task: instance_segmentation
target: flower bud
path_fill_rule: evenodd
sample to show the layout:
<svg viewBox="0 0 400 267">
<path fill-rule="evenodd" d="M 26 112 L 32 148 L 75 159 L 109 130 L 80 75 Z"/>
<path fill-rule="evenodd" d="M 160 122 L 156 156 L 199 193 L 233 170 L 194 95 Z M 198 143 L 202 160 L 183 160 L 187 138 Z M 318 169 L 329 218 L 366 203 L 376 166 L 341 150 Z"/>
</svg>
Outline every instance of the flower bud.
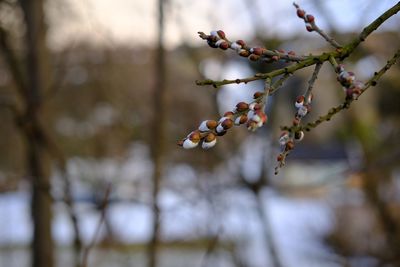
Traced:
<svg viewBox="0 0 400 267">
<path fill-rule="evenodd" d="M 221 48 L 222 50 L 226 50 L 230 47 L 229 46 L 228 42 L 224 41 L 223 42 L 219 44 L 219 48 Z"/>
<path fill-rule="evenodd" d="M 197 130 L 196 130 L 192 132 L 187 136 L 187 140 L 188 139 L 194 142 L 199 142 L 201 137 L 200 134 L 201 133 Z"/>
<path fill-rule="evenodd" d="M 301 9 L 298 8 L 296 14 L 297 12 L 297 16 L 300 18 L 304 18 L 305 14 L 305 11 Z"/>
<path fill-rule="evenodd" d="M 249 109 L 252 110 L 257 111 L 255 110 L 260 110 L 262 109 L 262 105 L 258 103 L 254 102 L 249 105 Z"/>
<path fill-rule="evenodd" d="M 204 139 L 202 144 L 202 148 L 204 149 L 208 149 L 214 147 L 217 141 L 217 140 L 216 136 L 212 133 L 209 133 Z"/>
<path fill-rule="evenodd" d="M 302 105 L 302 106 L 298 108 L 297 115 L 301 117 L 304 117 L 308 112 L 308 108 L 306 106 Z"/>
<path fill-rule="evenodd" d="M 225 35 L 224 31 L 220 30 L 219 31 L 218 29 L 217 34 L 221 39 L 225 39 L 226 36 Z"/>
<path fill-rule="evenodd" d="M 261 56 L 263 54 L 264 50 L 263 48 L 259 47 L 254 47 L 256 48 L 252 48 L 251 47 L 250 52 L 256 55 Z"/>
<path fill-rule="evenodd" d="M 283 145 L 287 145 L 285 144 L 287 143 L 289 139 L 289 135 L 288 132 L 285 131 L 281 133 L 279 140 L 279 144 L 283 146 Z"/>
<path fill-rule="evenodd" d="M 244 49 L 240 49 L 238 52 L 240 56 L 244 57 L 248 57 L 250 54 L 250 52 Z"/>
<path fill-rule="evenodd" d="M 230 129 L 233 125 L 233 121 L 229 118 L 227 119 L 226 119 L 220 124 L 223 128 L 225 130 Z"/>
<path fill-rule="evenodd" d="M 202 132 L 206 132 L 212 130 L 216 128 L 218 124 L 219 123 L 214 120 L 206 120 L 202 122 L 198 128 L 198 130 Z"/>
<path fill-rule="evenodd" d="M 231 49 L 238 51 L 240 51 L 242 48 L 243 47 L 236 42 L 233 42 L 231 45 Z"/>
<path fill-rule="evenodd" d="M 218 47 L 220 47 L 221 44 L 225 42 L 224 40 L 220 39 L 217 41 L 216 41 L 215 45 Z"/>
<path fill-rule="evenodd" d="M 244 114 L 242 115 L 237 117 L 235 120 L 234 124 L 237 125 L 243 124 L 247 122 L 248 118 L 246 114 Z"/>
<path fill-rule="evenodd" d="M 289 140 L 286 144 L 285 149 L 286 151 L 293 150 L 294 146 L 294 145 L 293 141 Z"/>
<path fill-rule="evenodd" d="M 254 130 L 258 129 L 258 123 L 252 120 L 249 120 L 246 125 L 248 130 L 251 131 L 256 131 Z"/>
<path fill-rule="evenodd" d="M 254 99 L 257 99 L 264 95 L 264 93 L 259 91 L 257 92 L 255 92 L 253 96 Z"/>
<path fill-rule="evenodd" d="M 340 64 L 336 67 L 336 71 L 339 73 L 343 72 L 344 70 L 344 65 L 342 64 Z"/>
<path fill-rule="evenodd" d="M 313 15 L 308 14 L 307 16 L 306 14 L 305 21 L 309 23 L 313 23 L 315 19 Z"/>
<path fill-rule="evenodd" d="M 199 142 L 195 142 L 191 140 L 188 138 L 184 140 L 182 146 L 184 147 L 182 148 L 189 149 L 197 147 L 198 143 L 199 145 Z"/>
<path fill-rule="evenodd" d="M 220 123 L 216 128 L 216 133 L 219 134 L 225 132 L 226 132 L 226 131 Z"/>
<path fill-rule="evenodd" d="M 215 42 L 211 41 L 212 40 L 207 40 L 207 44 L 212 48 L 218 48 L 218 46 L 216 46 Z"/>
<path fill-rule="evenodd" d="M 243 102 L 239 102 L 236 106 L 236 111 L 238 112 L 242 112 L 248 110 L 249 106 L 247 103 Z"/>
<path fill-rule="evenodd" d="M 248 56 L 249 60 L 253 61 L 257 61 L 260 57 L 260 56 L 254 54 L 250 54 L 249 58 Z"/>
<path fill-rule="evenodd" d="M 292 122 L 292 125 L 295 126 L 299 125 L 300 123 L 300 122 L 299 118 L 294 118 Z"/>
<path fill-rule="evenodd" d="M 299 131 L 295 132 L 294 136 L 294 140 L 300 142 L 304 137 L 304 132 L 302 131 Z"/>
<path fill-rule="evenodd" d="M 313 27 L 310 25 L 306 25 L 306 29 L 309 33 L 310 32 L 314 31 Z"/>
<path fill-rule="evenodd" d="M 267 121 L 267 117 L 265 113 L 263 111 L 259 110 L 257 110 L 251 118 L 250 116 L 250 119 L 258 123 L 261 122 L 261 126 Z"/>
<path fill-rule="evenodd" d="M 298 108 L 302 107 L 304 102 L 304 97 L 305 96 L 301 95 L 296 98 L 295 107 Z"/>
<path fill-rule="evenodd" d="M 226 111 L 228 112 L 225 112 L 223 116 L 219 121 L 220 122 L 224 121 L 226 118 L 232 118 L 234 116 L 234 112 L 230 111 Z"/>
<path fill-rule="evenodd" d="M 246 45 L 244 41 L 242 40 L 237 40 L 236 43 L 241 46 L 241 48 L 245 47 Z"/>
<path fill-rule="evenodd" d="M 217 31 L 214 30 L 210 32 L 210 35 L 214 37 L 219 37 Z"/>
</svg>

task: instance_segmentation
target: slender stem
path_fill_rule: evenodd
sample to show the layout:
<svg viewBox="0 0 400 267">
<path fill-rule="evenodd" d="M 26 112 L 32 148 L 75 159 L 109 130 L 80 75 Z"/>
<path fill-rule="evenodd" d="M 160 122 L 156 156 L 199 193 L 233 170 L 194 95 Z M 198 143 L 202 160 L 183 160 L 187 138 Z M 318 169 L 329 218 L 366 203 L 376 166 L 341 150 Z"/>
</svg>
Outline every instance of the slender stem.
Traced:
<svg viewBox="0 0 400 267">
<path fill-rule="evenodd" d="M 322 66 L 322 63 L 317 63 L 314 70 L 311 78 L 308 83 L 308 87 L 304 95 L 305 99 L 305 104 L 309 104 L 310 101 L 308 100 L 312 100 L 310 98 L 314 84 L 317 79 L 319 72 Z"/>
<path fill-rule="evenodd" d="M 400 0 L 399 2 L 389 9 L 362 30 L 362 31 L 357 38 L 356 38 L 344 48 L 343 58 L 349 56 L 358 46 L 361 42 L 365 41 L 366 38 L 374 31 L 378 28 L 388 19 L 400 11 Z"/>
<path fill-rule="evenodd" d="M 285 74 L 271 86 L 269 91 L 269 95 L 271 95 L 277 91 L 283 84 L 283 83 L 292 75 L 287 73 Z"/>
<path fill-rule="evenodd" d="M 338 59 L 342 60 L 350 55 L 358 46 L 362 42 L 374 31 L 388 19 L 392 16 L 399 12 L 400 8 L 400 2 L 399 2 L 385 12 L 374 21 L 363 29 L 363 31 L 352 41 L 343 47 L 331 52 L 326 52 L 319 55 L 311 55 L 304 57 L 300 60 L 294 60 L 297 62 L 285 68 L 278 69 L 267 73 L 260 73 L 250 77 L 240 79 L 236 79 L 228 80 L 226 79 L 218 81 L 210 80 L 211 79 L 201 81 L 197 80 L 196 84 L 200 86 L 208 85 L 212 85 L 216 88 L 224 85 L 231 84 L 247 83 L 253 81 L 266 79 L 268 77 L 272 78 L 284 74 L 288 73 L 292 73 L 300 69 L 319 63 L 324 62 L 329 60 L 333 65 L 333 59 Z M 200 38 L 206 39 L 206 35 L 204 33 L 200 33 Z"/>
<path fill-rule="evenodd" d="M 333 56 L 330 56 L 329 59 L 329 61 L 334 68 L 335 72 L 337 71 L 338 64 L 336 60 Z"/>
<path fill-rule="evenodd" d="M 272 225 L 270 220 L 270 216 L 268 212 L 264 206 L 264 202 L 261 193 L 263 192 L 260 190 L 256 192 L 254 192 L 254 195 L 256 199 L 256 208 L 259 219 L 262 225 L 263 234 L 268 247 L 269 254 L 271 258 L 272 266 L 277 267 L 282 267 L 283 265 L 279 256 L 279 255 L 276 242 L 273 233 L 274 233 Z"/>
<path fill-rule="evenodd" d="M 336 48 L 340 48 L 343 46 L 336 41 L 335 41 L 333 37 L 331 37 L 315 24 L 315 22 L 311 22 L 313 23 L 310 23 L 314 31 L 318 33 L 321 36 L 330 44 L 334 47 Z"/>
<path fill-rule="evenodd" d="M 152 120 L 152 137 L 151 148 L 153 164 L 152 189 L 152 198 L 151 205 L 152 215 L 151 236 L 147 248 L 147 254 L 148 258 L 147 267 L 157 267 L 159 264 L 159 250 L 161 239 L 161 217 L 162 211 L 160 205 L 160 192 L 163 178 L 167 132 L 168 108 L 167 101 L 167 68 L 165 48 L 165 16 L 166 0 L 157 0 L 158 13 L 157 16 L 158 21 L 157 28 L 157 47 L 154 62 L 154 67 L 153 108 L 154 112 Z"/>
<path fill-rule="evenodd" d="M 91 241 L 84 249 L 82 255 L 82 262 L 81 267 L 87 267 L 88 260 L 90 253 L 92 250 L 97 240 L 100 233 L 101 227 L 105 219 L 106 211 L 108 205 L 110 193 L 111 193 L 111 184 L 108 184 L 100 207 L 101 212 L 99 221 L 95 230 L 95 232 Z"/>
<path fill-rule="evenodd" d="M 271 50 L 263 47 L 262 58 L 269 59 L 274 56 L 281 60 L 288 61 L 292 61 L 297 62 L 305 59 L 307 57 L 305 56 L 300 56 L 290 53 L 285 53 L 284 51 L 278 50 Z M 198 32 L 200 38 L 204 40 L 208 40 L 209 36 L 203 32 Z M 244 50 L 248 52 L 248 54 L 251 54 L 251 47 L 246 45 L 244 47 L 243 45 L 241 50 Z M 234 50 L 236 50 L 230 46 L 234 43 L 228 39 L 226 37 L 222 39 L 229 44 L 230 49 Z"/>
<path fill-rule="evenodd" d="M 319 117 L 318 119 L 303 126 L 290 126 L 292 127 L 285 126 L 281 127 L 282 130 L 286 130 L 291 132 L 295 132 L 300 130 L 304 130 L 309 131 L 314 128 L 315 128 L 322 123 L 326 121 L 330 121 L 332 117 L 344 109 L 348 108 L 354 100 L 348 99 L 343 103 L 337 106 L 330 109 L 326 114 Z M 392 58 L 388 60 L 384 67 L 383 67 L 377 72 L 366 82 L 364 87 L 359 96 L 361 95 L 372 86 L 375 86 L 380 78 L 395 64 L 400 57 L 400 49 L 398 49 Z"/>
</svg>

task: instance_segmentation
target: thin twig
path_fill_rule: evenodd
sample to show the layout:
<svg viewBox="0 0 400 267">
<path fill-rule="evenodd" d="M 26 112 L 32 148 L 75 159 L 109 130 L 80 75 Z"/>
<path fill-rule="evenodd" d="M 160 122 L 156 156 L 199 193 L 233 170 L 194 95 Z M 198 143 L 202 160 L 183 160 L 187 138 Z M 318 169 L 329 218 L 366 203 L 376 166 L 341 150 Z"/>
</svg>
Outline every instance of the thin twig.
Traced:
<svg viewBox="0 0 400 267">
<path fill-rule="evenodd" d="M 308 86 L 306 91 L 303 96 L 304 96 L 304 105 L 309 106 L 311 103 L 311 96 L 313 87 L 317 79 L 318 75 L 323 63 L 317 63 L 314 70 L 312 75 L 308 83 Z M 282 167 L 284 167 L 286 159 L 286 158 L 290 153 L 293 148 L 288 149 L 286 145 L 284 149 L 280 154 L 280 160 L 278 160 L 278 164 L 275 168 L 275 175 L 277 175 Z M 289 131 L 288 138 L 290 141 L 296 140 L 296 136 L 300 130 L 296 130 L 298 131 Z M 296 111 L 295 119 L 296 123 L 295 125 L 301 124 L 300 123 L 302 119 L 302 116 L 298 116 L 298 113 Z M 304 135 L 304 132 L 300 134 Z M 296 126 L 291 126 L 294 127 Z"/>
<path fill-rule="evenodd" d="M 316 80 L 317 80 L 318 75 L 320 70 L 322 66 L 322 63 L 317 63 L 314 70 L 311 78 L 308 83 L 308 87 L 304 95 L 305 99 L 305 104 L 309 104 L 310 100 L 311 100 L 310 97 L 312 93 L 312 90 Z"/>
<path fill-rule="evenodd" d="M 261 59 L 269 59 L 273 57 L 277 57 L 277 60 L 282 60 L 287 62 L 290 61 L 297 62 L 305 59 L 308 56 L 299 56 L 294 54 L 296 53 L 285 53 L 285 51 L 281 50 L 271 50 L 266 48 L 262 48 L 263 50 L 261 57 Z M 204 40 L 207 40 L 211 37 L 203 32 L 198 32 L 200 38 Z M 249 55 L 253 53 L 251 51 L 252 47 L 245 45 L 240 49 L 247 51 L 247 55 Z M 230 46 L 234 43 L 225 37 L 222 39 L 229 44 L 229 48 L 233 50 L 237 50 Z"/>
<path fill-rule="evenodd" d="M 254 198 L 255 196 L 257 215 L 258 213 L 259 220 L 262 225 L 264 237 L 268 247 L 269 253 L 271 257 L 271 262 L 274 264 L 271 266 L 278 267 L 282 267 L 283 265 L 280 258 L 274 236 L 269 214 L 266 210 L 267 207 L 264 207 L 264 202 L 261 193 L 263 192 L 260 190 L 255 192 L 254 193 Z"/>
<path fill-rule="evenodd" d="M 365 41 L 366 38 L 374 31 L 378 28 L 388 19 L 399 12 L 400 10 L 400 1 L 392 7 L 386 11 L 371 23 L 363 29 L 363 30 L 350 44 L 346 45 L 346 47 L 342 48 L 345 50 L 342 59 L 345 57 L 349 56 L 361 42 Z"/>
<path fill-rule="evenodd" d="M 332 37 L 331 37 L 320 28 L 317 26 L 315 22 L 311 22 L 313 23 L 310 23 L 314 31 L 316 32 L 321 36 L 330 44 L 334 47 L 337 48 L 341 48 L 342 46 Z"/>
<path fill-rule="evenodd" d="M 293 3 L 294 6 L 297 10 L 297 14 L 305 23 L 307 27 L 307 30 L 316 32 L 321 36 L 330 44 L 335 48 L 341 48 L 342 46 L 336 41 L 335 41 L 333 37 L 331 37 L 315 24 L 314 16 L 310 15 L 306 15 L 305 11 L 301 9 L 299 5 L 295 3 Z M 311 17 L 311 21 L 310 19 L 309 17 Z"/>
<path fill-rule="evenodd" d="M 100 208 L 101 212 L 99 221 L 95 230 L 95 232 L 91 241 L 84 249 L 82 255 L 82 262 L 81 267 L 87 267 L 87 264 L 90 252 L 91 252 L 97 240 L 100 233 L 101 227 L 105 219 L 106 211 L 108 205 L 109 199 L 110 194 L 112 186 L 111 184 L 108 184 L 106 188 L 102 202 Z"/>
<path fill-rule="evenodd" d="M 270 86 L 269 95 L 270 95 L 274 94 L 283 84 L 291 75 L 292 74 L 287 73 L 285 74 L 278 80 L 272 84 L 271 88 Z"/>
<path fill-rule="evenodd" d="M 311 131 L 311 129 L 315 128 L 322 123 L 326 121 L 330 121 L 332 117 L 344 109 L 348 108 L 354 100 L 348 99 L 343 103 L 330 109 L 326 114 L 319 117 L 318 119 L 303 126 L 290 126 L 292 127 L 285 126 L 281 127 L 282 130 L 286 130 L 290 132 L 294 132 L 302 130 Z M 365 87 L 361 91 L 360 95 L 361 95 L 372 86 L 376 85 L 378 80 L 395 64 L 400 57 L 400 48 L 389 61 L 388 60 L 386 65 L 377 72 L 365 83 Z"/>
<path fill-rule="evenodd" d="M 27 88 L 25 78 L 22 73 L 22 71 L 18 62 L 18 59 L 11 45 L 8 40 L 8 32 L 0 26 L 0 45 L 1 51 L 3 54 L 5 58 L 5 60 L 14 79 L 16 86 L 17 91 L 24 100 L 27 96 Z"/>
<path fill-rule="evenodd" d="M 217 88 L 224 85 L 231 84 L 247 83 L 253 81 L 266 79 L 268 77 L 272 78 L 287 73 L 292 73 L 300 69 L 319 63 L 327 61 L 332 59 L 340 59 L 342 60 L 350 55 L 356 48 L 362 42 L 374 31 L 383 23 L 388 19 L 397 13 L 400 9 L 400 2 L 399 2 L 391 8 L 385 12 L 374 21 L 363 29 L 363 31 L 352 41 L 343 47 L 331 52 L 326 53 L 326 52 L 319 55 L 310 55 L 302 58 L 300 61 L 296 60 L 295 59 L 296 63 L 284 68 L 279 69 L 266 73 L 259 73 L 253 76 L 245 78 L 239 79 L 234 79 L 230 80 L 226 79 L 218 81 L 207 79 L 208 80 L 195 81 L 198 86 L 211 85 Z M 200 33 L 200 37 L 203 39 L 207 39 L 207 35 L 201 32 Z"/>
</svg>

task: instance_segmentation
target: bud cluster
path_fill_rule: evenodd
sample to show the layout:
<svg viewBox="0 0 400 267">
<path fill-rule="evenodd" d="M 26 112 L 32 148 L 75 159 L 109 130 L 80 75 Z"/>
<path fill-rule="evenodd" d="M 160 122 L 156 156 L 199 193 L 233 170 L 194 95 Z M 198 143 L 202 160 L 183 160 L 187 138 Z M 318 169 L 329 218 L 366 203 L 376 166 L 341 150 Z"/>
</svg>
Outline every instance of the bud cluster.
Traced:
<svg viewBox="0 0 400 267">
<path fill-rule="evenodd" d="M 299 120 L 308 114 L 311 110 L 311 103 L 313 95 L 311 93 L 306 100 L 304 95 L 301 95 L 297 97 L 295 102 L 295 106 L 297 109 L 297 111 L 295 115 L 295 119 Z"/>
<path fill-rule="evenodd" d="M 314 22 L 315 20 L 314 16 L 310 14 L 306 14 L 306 11 L 302 9 L 295 3 L 293 3 L 296 9 L 296 13 L 298 17 L 304 20 L 306 27 L 307 31 L 311 32 L 315 30 L 314 28 L 315 26 Z"/>
<path fill-rule="evenodd" d="M 179 145 L 186 149 L 190 149 L 196 147 L 201 143 L 203 149 L 208 149 L 212 147 L 216 144 L 218 136 L 222 136 L 226 134 L 228 130 L 234 126 L 245 125 L 249 131 L 254 131 L 263 126 L 267 121 L 267 116 L 264 112 L 265 106 L 264 102 L 265 93 L 261 92 L 256 92 L 254 95 L 254 99 L 251 103 L 241 102 L 237 103 L 235 107 L 232 111 L 227 111 L 218 121 L 212 120 L 206 120 L 200 123 L 197 129 L 188 134 L 184 139 L 178 142 Z"/>
<path fill-rule="evenodd" d="M 337 79 L 343 87 L 343 89 L 346 94 L 346 100 L 353 100 L 357 98 L 362 92 L 363 88 L 365 87 L 364 83 L 355 79 L 355 75 L 353 72 L 349 72 L 345 70 L 343 65 L 339 65 L 336 67 L 336 71 L 338 74 Z"/>
<path fill-rule="evenodd" d="M 270 50 L 266 48 L 262 47 L 250 47 L 246 45 L 245 41 L 239 40 L 232 42 L 227 39 L 225 33 L 221 30 L 216 31 L 212 30 L 209 35 L 204 34 L 203 32 L 199 32 L 199 36 L 207 41 L 208 45 L 213 48 L 219 48 L 223 50 L 227 50 L 229 48 L 235 51 L 238 55 L 242 57 L 247 57 L 251 61 L 257 61 L 261 59 L 266 62 L 273 62 L 281 60 L 288 61 L 298 61 L 304 58 L 300 56 L 296 56 L 296 52 L 292 51 L 287 52 L 281 49 L 277 50 Z"/>
<path fill-rule="evenodd" d="M 277 174 L 281 168 L 285 165 L 285 158 L 289 155 L 290 151 L 294 149 L 295 142 L 299 142 L 303 140 L 304 136 L 304 132 L 301 130 L 297 130 L 293 132 L 284 131 L 280 134 L 279 143 L 283 148 L 282 152 L 277 156 L 278 165 L 275 169 L 275 174 Z M 308 114 L 311 110 L 311 104 L 313 96 L 311 92 L 307 96 L 303 95 L 299 95 L 296 99 L 295 104 L 297 111 L 294 118 L 292 123 L 293 127 L 297 127 L 300 123 L 302 118 Z"/>
</svg>

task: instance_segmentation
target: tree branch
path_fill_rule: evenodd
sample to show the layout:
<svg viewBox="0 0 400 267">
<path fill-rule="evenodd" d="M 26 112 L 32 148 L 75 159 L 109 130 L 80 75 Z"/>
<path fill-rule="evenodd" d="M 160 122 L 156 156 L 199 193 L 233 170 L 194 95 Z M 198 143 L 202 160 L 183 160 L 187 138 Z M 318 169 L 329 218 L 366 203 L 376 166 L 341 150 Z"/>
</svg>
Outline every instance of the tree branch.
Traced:
<svg viewBox="0 0 400 267">
<path fill-rule="evenodd" d="M 292 132 L 301 131 L 299 130 L 311 131 L 311 129 L 315 128 L 322 123 L 331 120 L 331 118 L 344 109 L 348 108 L 354 100 L 348 99 L 343 103 L 330 109 L 326 114 L 319 117 L 318 119 L 303 126 L 290 126 L 292 127 L 282 126 L 281 129 L 286 130 Z M 359 96 L 361 95 L 372 86 L 376 86 L 378 81 L 397 61 L 400 57 L 400 48 L 389 61 L 388 60 L 384 67 L 382 67 L 379 71 L 374 73 L 373 77 L 372 77 L 365 83 L 365 87 L 362 90 Z M 355 99 L 356 100 L 359 98 Z"/>
</svg>

